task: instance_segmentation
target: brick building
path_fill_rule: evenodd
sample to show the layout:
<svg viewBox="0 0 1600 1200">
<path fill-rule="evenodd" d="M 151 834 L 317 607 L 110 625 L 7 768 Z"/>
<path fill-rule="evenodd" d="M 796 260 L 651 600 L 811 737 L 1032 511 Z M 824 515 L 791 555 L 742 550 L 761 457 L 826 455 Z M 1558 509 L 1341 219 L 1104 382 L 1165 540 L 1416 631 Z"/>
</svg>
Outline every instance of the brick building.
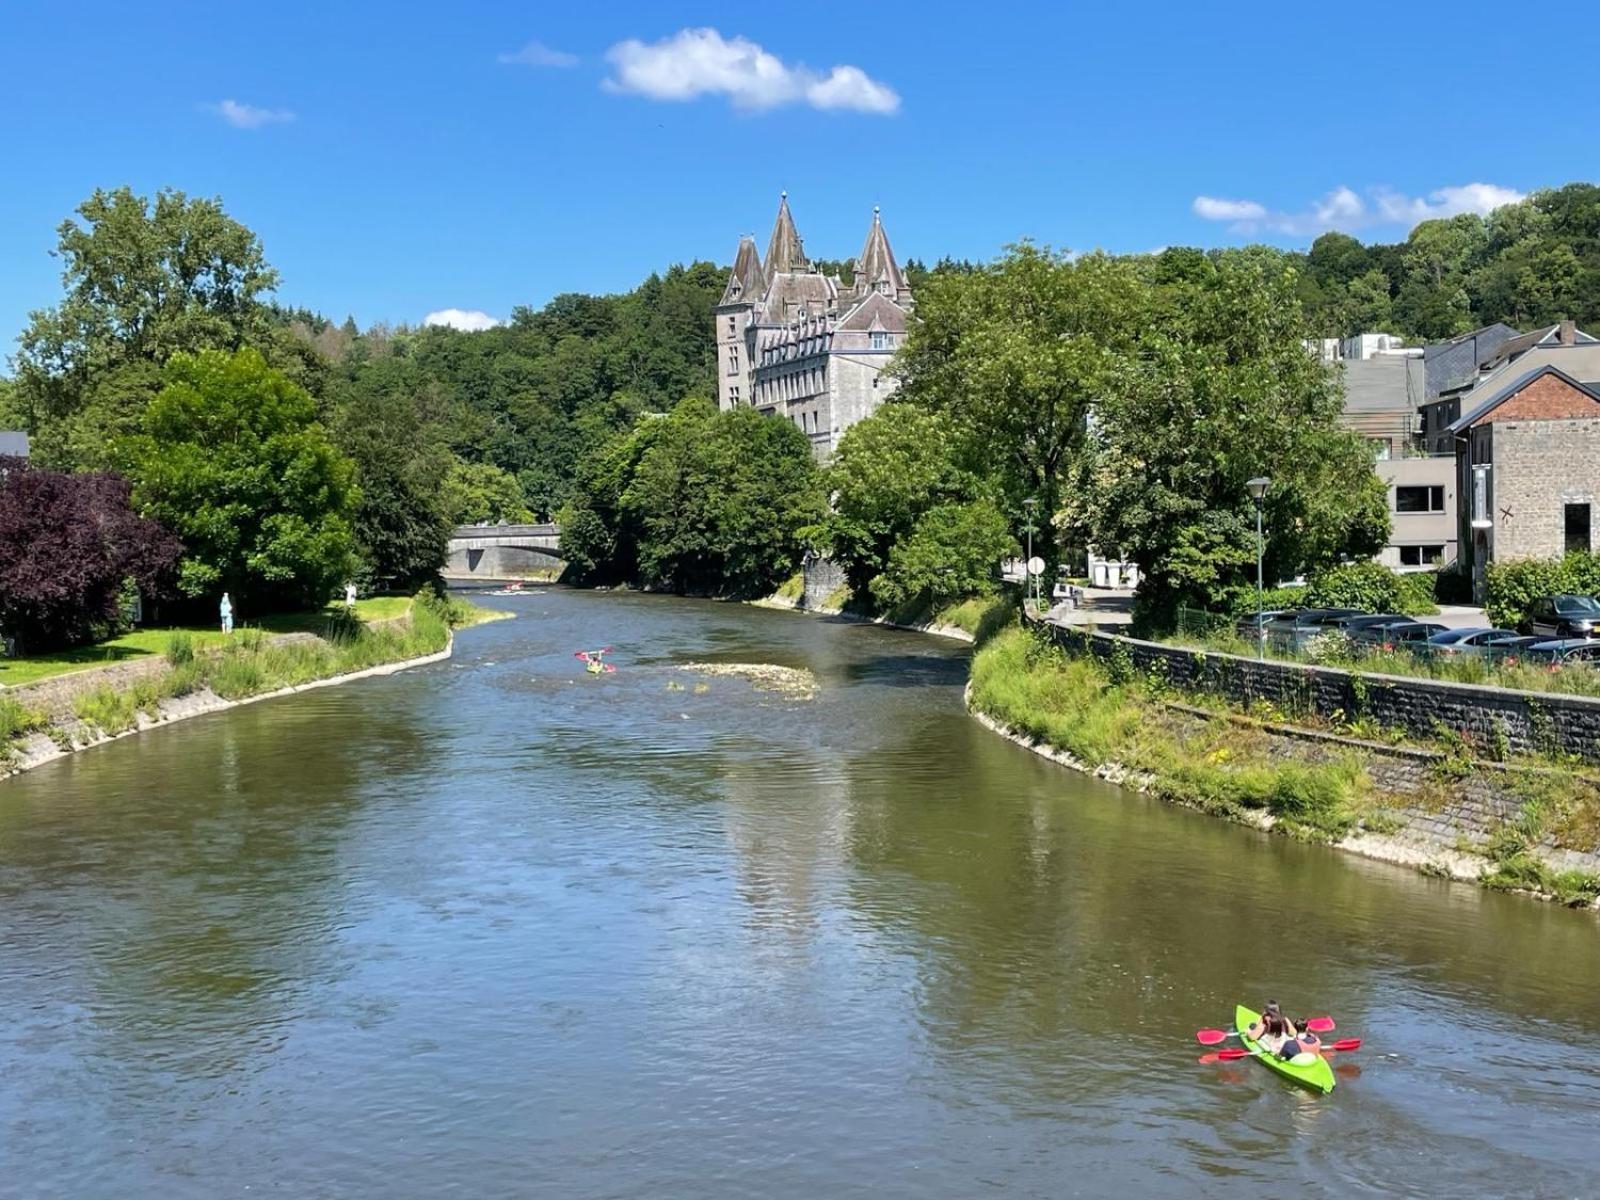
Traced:
<svg viewBox="0 0 1600 1200">
<path fill-rule="evenodd" d="M 724 410 L 746 404 L 792 421 L 806 433 L 818 458 L 831 454 L 844 430 L 871 413 L 894 389 L 896 381 L 881 374 L 905 338 L 913 302 L 909 285 L 895 258 L 876 207 L 862 252 L 854 261 L 851 282 L 822 272 L 808 260 L 784 192 L 764 261 L 750 236 L 742 238 L 723 298 L 715 310 L 719 405 Z"/>
<path fill-rule="evenodd" d="M 1573 550 L 1594 550 L 1594 506 L 1600 490 L 1600 388 L 1581 381 L 1551 363 L 1533 367 L 1482 400 L 1447 428 L 1456 448 L 1460 551 L 1464 566 L 1471 570 L 1476 595 L 1481 599 L 1488 563 L 1520 558 L 1554 558 Z"/>
</svg>

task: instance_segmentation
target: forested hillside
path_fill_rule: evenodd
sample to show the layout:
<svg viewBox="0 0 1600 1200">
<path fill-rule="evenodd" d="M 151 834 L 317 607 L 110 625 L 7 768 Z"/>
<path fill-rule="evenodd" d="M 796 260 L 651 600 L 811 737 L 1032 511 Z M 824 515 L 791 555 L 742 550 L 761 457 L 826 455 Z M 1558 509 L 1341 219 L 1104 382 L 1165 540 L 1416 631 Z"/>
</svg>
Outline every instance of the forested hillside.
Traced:
<svg viewBox="0 0 1600 1200">
<path fill-rule="evenodd" d="M 1327 233 L 1316 239 L 1307 254 L 1293 256 L 1301 272 L 1299 293 L 1313 335 L 1335 338 L 1365 331 L 1395 332 L 1417 341 L 1441 339 L 1501 320 L 1524 331 L 1571 317 L 1587 328 L 1600 327 L 1600 185 L 1574 183 L 1535 193 L 1522 202 L 1499 208 L 1486 217 L 1470 214 L 1421 222 L 1401 243 L 1365 245 L 1345 233 Z"/>
</svg>

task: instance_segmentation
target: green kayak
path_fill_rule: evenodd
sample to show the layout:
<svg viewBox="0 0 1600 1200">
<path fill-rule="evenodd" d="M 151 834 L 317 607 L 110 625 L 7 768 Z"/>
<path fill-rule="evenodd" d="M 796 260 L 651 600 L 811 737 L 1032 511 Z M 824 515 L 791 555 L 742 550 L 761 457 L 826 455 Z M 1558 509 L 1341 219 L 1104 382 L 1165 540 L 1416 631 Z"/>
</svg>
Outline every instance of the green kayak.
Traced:
<svg viewBox="0 0 1600 1200">
<path fill-rule="evenodd" d="M 1331 1092 L 1335 1085 L 1335 1077 L 1327 1060 L 1320 1054 L 1301 1054 L 1290 1060 L 1285 1060 L 1260 1048 L 1256 1042 L 1245 1036 L 1242 1032 L 1259 1020 L 1259 1014 L 1239 1004 L 1236 1009 L 1235 1029 L 1240 1031 L 1240 1040 L 1258 1061 L 1272 1070 L 1302 1085 L 1325 1094 Z"/>
</svg>

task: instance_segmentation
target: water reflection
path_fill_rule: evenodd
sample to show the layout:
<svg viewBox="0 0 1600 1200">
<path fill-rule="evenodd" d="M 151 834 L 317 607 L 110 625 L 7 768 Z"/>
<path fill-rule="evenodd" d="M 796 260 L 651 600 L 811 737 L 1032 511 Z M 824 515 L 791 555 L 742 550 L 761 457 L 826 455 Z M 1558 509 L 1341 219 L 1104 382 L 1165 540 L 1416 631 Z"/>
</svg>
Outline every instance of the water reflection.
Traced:
<svg viewBox="0 0 1600 1200">
<path fill-rule="evenodd" d="M 1583 1192 L 1600 1108 L 1600 954 L 1593 918 L 1457 887 L 1229 826 L 1065 773 L 989 735 L 961 712 L 962 650 L 905 634 L 733 606 L 554 592 L 509 601 L 522 618 L 466 633 L 451 664 L 223 714 L 84 754 L 0 786 L 0 1169 L 27 1194 L 208 1196 L 272 1187 L 289 1194 L 830 1195 L 1033 1195 L 1482 1190 L 1510 1178 L 1532 1195 Z M 1250 1063 L 1198 1065 L 1192 1031 L 1267 995 L 1327 1012 L 1366 1043 L 1328 1100 L 1295 1091 Z M 718 676 L 698 695 L 679 664 L 710 660 L 804 666 L 820 681 L 815 699 L 801 702 Z M 585 677 L 571 651 L 613 643 L 616 676 Z"/>
</svg>

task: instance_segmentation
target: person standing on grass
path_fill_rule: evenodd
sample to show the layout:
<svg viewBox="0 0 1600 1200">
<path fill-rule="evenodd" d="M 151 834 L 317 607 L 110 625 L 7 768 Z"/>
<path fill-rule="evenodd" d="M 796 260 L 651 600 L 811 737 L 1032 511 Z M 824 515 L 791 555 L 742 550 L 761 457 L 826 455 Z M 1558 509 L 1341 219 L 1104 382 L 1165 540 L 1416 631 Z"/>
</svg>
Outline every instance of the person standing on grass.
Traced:
<svg viewBox="0 0 1600 1200">
<path fill-rule="evenodd" d="M 228 593 L 223 592 L 219 607 L 222 633 L 231 634 L 233 627 L 233 607 Z"/>
<path fill-rule="evenodd" d="M 353 611 L 356 605 L 357 593 L 357 587 L 353 581 L 347 582 L 345 590 L 345 604 L 348 610 Z"/>
</svg>

